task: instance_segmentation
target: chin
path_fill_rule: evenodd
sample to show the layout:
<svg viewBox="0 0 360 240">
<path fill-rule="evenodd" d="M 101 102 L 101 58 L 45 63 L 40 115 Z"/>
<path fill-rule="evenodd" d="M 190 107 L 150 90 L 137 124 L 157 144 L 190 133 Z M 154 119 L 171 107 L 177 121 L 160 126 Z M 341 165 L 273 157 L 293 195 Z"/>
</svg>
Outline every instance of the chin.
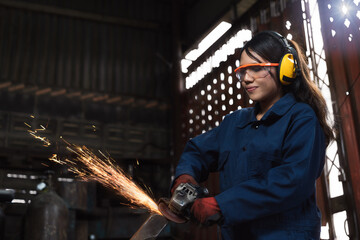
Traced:
<svg viewBox="0 0 360 240">
<path fill-rule="evenodd" d="M 263 98 L 264 97 L 258 96 L 252 96 L 248 95 L 251 100 L 255 102 L 261 101 Z"/>
</svg>

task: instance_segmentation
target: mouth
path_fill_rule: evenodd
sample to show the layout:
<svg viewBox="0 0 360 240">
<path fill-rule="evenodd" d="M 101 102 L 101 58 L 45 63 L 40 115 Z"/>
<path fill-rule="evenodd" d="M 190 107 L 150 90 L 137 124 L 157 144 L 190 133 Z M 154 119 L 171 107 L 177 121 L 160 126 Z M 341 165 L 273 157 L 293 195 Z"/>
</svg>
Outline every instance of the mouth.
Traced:
<svg viewBox="0 0 360 240">
<path fill-rule="evenodd" d="M 247 86 L 246 91 L 250 93 L 252 92 L 256 89 L 258 88 L 256 87 L 248 87 Z"/>
</svg>

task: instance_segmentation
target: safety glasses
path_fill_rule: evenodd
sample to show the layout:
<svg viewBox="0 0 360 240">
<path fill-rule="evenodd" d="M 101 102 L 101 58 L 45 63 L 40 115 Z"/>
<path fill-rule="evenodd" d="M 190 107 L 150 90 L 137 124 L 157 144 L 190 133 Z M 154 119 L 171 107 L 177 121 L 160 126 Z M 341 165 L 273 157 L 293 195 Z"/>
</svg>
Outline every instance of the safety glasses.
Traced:
<svg viewBox="0 0 360 240">
<path fill-rule="evenodd" d="M 236 76 L 239 80 L 241 82 L 243 81 L 246 74 L 246 73 L 253 78 L 262 78 L 266 77 L 269 73 L 270 71 L 270 67 L 279 66 L 279 63 L 255 63 L 253 64 L 249 64 L 243 65 L 235 69 L 234 73 L 235 71 Z"/>
</svg>

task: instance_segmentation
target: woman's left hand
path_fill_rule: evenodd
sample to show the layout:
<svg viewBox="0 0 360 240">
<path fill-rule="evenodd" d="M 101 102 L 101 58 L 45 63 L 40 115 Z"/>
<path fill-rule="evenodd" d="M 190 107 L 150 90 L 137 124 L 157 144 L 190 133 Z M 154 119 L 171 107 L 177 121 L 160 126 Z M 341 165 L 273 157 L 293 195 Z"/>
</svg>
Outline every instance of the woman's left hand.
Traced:
<svg viewBox="0 0 360 240">
<path fill-rule="evenodd" d="M 219 222 L 222 218 L 221 212 L 219 206 L 214 197 L 209 197 L 205 198 L 202 198 L 196 199 L 194 203 L 191 208 L 191 213 L 196 220 L 200 223 L 208 226 Z"/>
</svg>

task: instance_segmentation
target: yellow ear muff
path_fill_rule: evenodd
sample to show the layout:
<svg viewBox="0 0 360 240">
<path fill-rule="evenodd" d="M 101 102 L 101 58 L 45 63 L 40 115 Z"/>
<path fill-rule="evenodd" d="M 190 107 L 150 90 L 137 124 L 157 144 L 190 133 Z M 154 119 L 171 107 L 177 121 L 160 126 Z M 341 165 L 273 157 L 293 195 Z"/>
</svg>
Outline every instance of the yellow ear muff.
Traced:
<svg viewBox="0 0 360 240">
<path fill-rule="evenodd" d="M 292 83 L 296 78 L 295 64 L 294 55 L 290 53 L 288 53 L 284 55 L 280 62 L 279 69 L 279 76 L 280 82 L 284 85 L 288 85 Z"/>
</svg>

